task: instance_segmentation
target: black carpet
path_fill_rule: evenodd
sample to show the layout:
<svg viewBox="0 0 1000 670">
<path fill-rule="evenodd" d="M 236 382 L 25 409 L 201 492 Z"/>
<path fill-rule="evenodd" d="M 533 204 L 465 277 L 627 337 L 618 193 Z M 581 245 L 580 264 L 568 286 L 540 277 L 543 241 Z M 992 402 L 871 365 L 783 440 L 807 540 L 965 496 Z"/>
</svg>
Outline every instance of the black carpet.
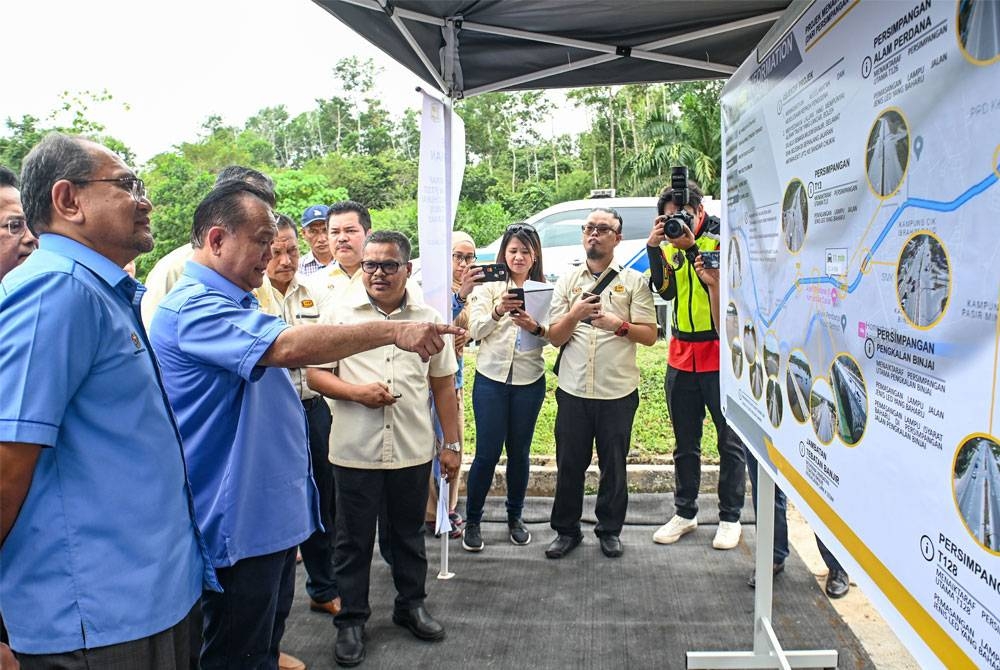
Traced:
<svg viewBox="0 0 1000 670">
<path fill-rule="evenodd" d="M 626 554 L 617 560 L 602 556 L 591 526 L 584 524 L 585 542 L 564 560 L 545 559 L 544 549 L 554 536 L 547 522 L 551 498 L 529 499 L 524 515 L 533 539 L 529 546 L 517 547 L 508 542 L 502 498 L 490 499 L 482 528 L 486 549 L 479 555 L 463 551 L 460 540 L 450 540 L 450 568 L 457 576 L 447 581 L 436 579 L 440 563 L 440 540 L 428 536 L 428 609 L 447 628 L 447 639 L 438 643 L 424 643 L 390 621 L 394 591 L 388 566 L 377 555 L 373 561 L 370 600 L 373 614 L 367 625 L 367 657 L 362 668 L 668 668 L 685 668 L 686 651 L 748 650 L 752 647 L 753 591 L 745 583 L 753 568 L 755 530 L 749 497 L 743 515 L 743 541 L 732 551 L 715 551 L 711 546 L 717 519 L 711 496 L 703 495 L 698 529 L 671 546 L 654 545 L 651 533 L 673 513 L 672 494 L 640 494 L 631 496 L 628 520 L 622 536 Z M 774 585 L 773 625 L 784 649 L 837 649 L 840 668 L 873 668 L 871 661 L 850 629 L 842 621 L 794 550 Z M 296 599 L 285 633 L 282 649 L 301 658 L 312 670 L 335 667 L 333 652 L 335 633 L 331 616 L 308 611 L 304 570 L 299 566 Z M 592 523 L 594 497 L 588 495 L 584 508 Z"/>
</svg>

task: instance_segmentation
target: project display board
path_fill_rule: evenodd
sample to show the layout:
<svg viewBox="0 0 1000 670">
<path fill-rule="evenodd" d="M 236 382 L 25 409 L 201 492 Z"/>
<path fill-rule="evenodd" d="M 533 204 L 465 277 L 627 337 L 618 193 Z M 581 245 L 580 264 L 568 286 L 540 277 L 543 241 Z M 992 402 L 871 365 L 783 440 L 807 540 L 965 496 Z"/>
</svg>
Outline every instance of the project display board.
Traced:
<svg viewBox="0 0 1000 670">
<path fill-rule="evenodd" d="M 727 416 L 768 469 L 875 602 L 923 666 L 1000 668 L 1000 407 L 997 403 L 1000 269 L 1000 3 L 983 0 L 911 0 L 887 2 L 815 1 L 770 48 L 744 63 L 723 90 L 724 213 L 723 392 Z"/>
</svg>

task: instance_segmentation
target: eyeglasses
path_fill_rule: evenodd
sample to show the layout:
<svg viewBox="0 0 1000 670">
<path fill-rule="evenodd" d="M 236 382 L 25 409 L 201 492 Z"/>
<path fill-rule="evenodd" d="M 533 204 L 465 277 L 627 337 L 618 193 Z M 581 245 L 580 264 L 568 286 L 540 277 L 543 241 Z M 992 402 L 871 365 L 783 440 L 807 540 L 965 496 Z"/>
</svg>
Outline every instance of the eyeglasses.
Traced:
<svg viewBox="0 0 1000 670">
<path fill-rule="evenodd" d="M 7 229 L 8 233 L 13 237 L 20 237 L 22 236 L 27 225 L 26 219 L 22 218 L 10 218 L 2 224 L 0 226 Z"/>
<path fill-rule="evenodd" d="M 518 224 L 513 224 L 507 227 L 506 231 L 512 234 L 515 234 L 519 232 L 525 232 L 532 233 L 537 235 L 537 231 L 532 225 L 524 223 L 516 223 Z"/>
<path fill-rule="evenodd" d="M 385 275 L 395 275 L 403 264 L 396 261 L 384 261 L 380 262 L 372 261 L 362 261 L 361 266 L 362 270 L 367 274 L 371 275 L 375 274 L 380 268 Z"/>
<path fill-rule="evenodd" d="M 79 185 L 104 182 L 116 183 L 123 189 L 130 192 L 135 201 L 138 203 L 147 198 L 147 192 L 143 180 L 134 176 L 126 176 L 117 178 L 92 179 L 78 180 L 70 180 L 75 184 Z"/>
<path fill-rule="evenodd" d="M 588 224 L 581 226 L 581 229 L 585 235 L 589 236 L 596 233 L 602 236 L 611 233 L 618 233 L 619 230 L 609 226 L 601 225 L 596 226 Z"/>
<path fill-rule="evenodd" d="M 472 264 L 477 260 L 477 256 L 474 254 L 469 254 L 453 253 L 452 257 L 455 262 L 468 264 Z"/>
</svg>

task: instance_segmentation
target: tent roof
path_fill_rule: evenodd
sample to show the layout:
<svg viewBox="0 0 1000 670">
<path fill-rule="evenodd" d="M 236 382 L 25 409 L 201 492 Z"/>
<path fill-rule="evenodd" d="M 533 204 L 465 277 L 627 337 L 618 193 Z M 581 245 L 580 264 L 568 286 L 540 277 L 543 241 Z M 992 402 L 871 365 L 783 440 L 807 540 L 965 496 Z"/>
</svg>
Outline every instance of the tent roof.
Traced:
<svg viewBox="0 0 1000 670">
<path fill-rule="evenodd" d="M 589 86 L 729 77 L 765 36 L 792 0 L 313 0 L 319 5 L 426 81 L 456 99 L 490 91 Z"/>
</svg>

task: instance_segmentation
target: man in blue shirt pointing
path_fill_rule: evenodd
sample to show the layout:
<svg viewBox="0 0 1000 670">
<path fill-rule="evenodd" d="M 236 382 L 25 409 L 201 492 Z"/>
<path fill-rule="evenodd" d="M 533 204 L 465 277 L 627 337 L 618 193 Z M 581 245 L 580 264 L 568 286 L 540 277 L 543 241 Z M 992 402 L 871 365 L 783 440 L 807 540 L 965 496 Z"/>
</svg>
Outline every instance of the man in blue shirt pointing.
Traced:
<svg viewBox="0 0 1000 670">
<path fill-rule="evenodd" d="M 232 182 L 215 187 L 196 209 L 191 238 L 195 252 L 178 281 L 160 305 L 151 323 L 151 338 L 163 369 L 164 383 L 179 423 L 194 493 L 197 518 L 224 593 L 206 592 L 202 600 L 205 636 L 200 660 L 202 668 L 277 667 L 278 649 L 293 596 L 296 547 L 320 526 L 317 491 L 312 479 L 305 414 L 287 369 L 325 363 L 388 344 L 419 354 L 425 360 L 445 347 L 444 334 L 464 332 L 442 324 L 390 321 L 343 326 L 290 326 L 279 318 L 261 312 L 251 291 L 261 285 L 276 234 L 275 217 L 264 192 L 246 183 Z"/>
<path fill-rule="evenodd" d="M 141 180 L 110 149 L 81 138 L 51 134 L 30 152 L 23 164 L 22 193 L 25 217 L 40 237 L 40 249 L 0 281 L 0 511 L 0 603 L 12 646 L 24 668 L 187 668 L 191 613 L 204 588 L 219 588 L 196 528 L 179 436 L 138 311 L 143 289 L 121 267 L 153 246 L 149 218 L 152 207 Z"/>
</svg>

